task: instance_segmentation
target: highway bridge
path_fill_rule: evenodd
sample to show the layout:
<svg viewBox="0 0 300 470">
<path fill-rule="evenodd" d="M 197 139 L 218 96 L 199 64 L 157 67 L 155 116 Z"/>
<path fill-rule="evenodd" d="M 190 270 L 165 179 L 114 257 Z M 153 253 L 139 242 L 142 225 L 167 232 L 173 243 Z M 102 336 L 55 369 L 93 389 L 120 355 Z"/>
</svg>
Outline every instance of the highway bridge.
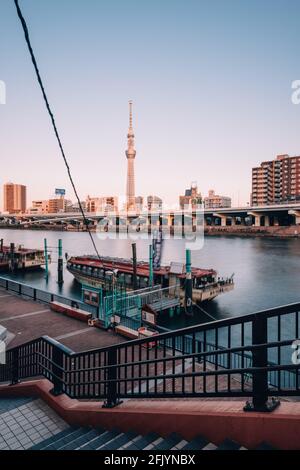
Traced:
<svg viewBox="0 0 300 470">
<path fill-rule="evenodd" d="M 190 219 L 192 225 L 210 225 L 214 226 L 243 225 L 254 226 L 258 227 L 263 226 L 274 226 L 279 225 L 283 226 L 300 225 L 300 202 L 295 203 L 259 206 L 254 206 L 211 209 L 183 210 L 166 209 L 158 211 L 152 211 L 108 213 L 85 213 L 86 221 L 90 227 L 95 227 L 99 224 L 105 224 L 107 223 L 114 224 L 120 227 L 125 226 L 131 223 L 156 225 L 175 226 L 183 223 L 188 224 Z M 34 225 L 38 226 L 47 225 L 60 225 L 72 227 L 83 230 L 85 227 L 82 214 L 78 213 L 31 214 L 0 214 L 0 225 L 12 225 L 28 227 Z"/>
</svg>

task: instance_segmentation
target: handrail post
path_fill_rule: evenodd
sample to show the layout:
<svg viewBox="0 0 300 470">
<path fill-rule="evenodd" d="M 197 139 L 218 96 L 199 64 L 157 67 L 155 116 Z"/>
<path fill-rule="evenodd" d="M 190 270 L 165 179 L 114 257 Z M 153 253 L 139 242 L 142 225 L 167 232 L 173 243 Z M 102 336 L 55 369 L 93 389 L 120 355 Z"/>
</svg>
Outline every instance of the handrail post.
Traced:
<svg viewBox="0 0 300 470">
<path fill-rule="evenodd" d="M 55 396 L 57 396 L 63 393 L 63 350 L 55 345 L 53 345 L 53 349 L 52 360 L 53 361 L 52 368 L 53 377 L 52 380 L 54 386 L 50 393 Z"/>
<path fill-rule="evenodd" d="M 253 368 L 257 368 L 261 369 L 252 373 L 252 396 L 253 400 L 252 403 L 247 402 L 244 408 L 244 411 L 266 412 L 271 412 L 280 404 L 279 400 L 272 398 L 271 401 L 268 401 L 269 390 L 268 385 L 268 372 L 267 368 L 268 364 L 268 349 L 266 345 L 268 341 L 267 317 L 262 313 L 261 313 L 254 316 L 252 323 L 252 345 L 261 345 L 260 347 L 256 348 L 252 351 L 253 361 Z"/>
<path fill-rule="evenodd" d="M 20 382 L 19 377 L 19 348 L 15 348 L 12 352 L 12 361 L 11 380 L 11 385 L 14 385 Z"/>
<path fill-rule="evenodd" d="M 117 367 L 110 367 L 117 365 L 117 348 L 112 348 L 108 350 L 108 358 L 107 381 L 108 379 L 107 388 L 107 392 L 106 399 L 103 405 L 103 408 L 112 408 L 123 402 L 119 400 L 117 390 Z"/>
</svg>

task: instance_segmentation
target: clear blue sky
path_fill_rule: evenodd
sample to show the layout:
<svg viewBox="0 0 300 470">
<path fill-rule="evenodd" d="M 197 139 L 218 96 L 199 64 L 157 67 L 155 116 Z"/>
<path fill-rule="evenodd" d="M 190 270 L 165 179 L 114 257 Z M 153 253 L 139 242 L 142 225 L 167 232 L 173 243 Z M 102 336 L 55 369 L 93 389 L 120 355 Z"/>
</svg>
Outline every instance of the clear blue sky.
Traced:
<svg viewBox="0 0 300 470">
<path fill-rule="evenodd" d="M 300 78 L 300 0 L 43 0 L 19 0 L 30 28 L 32 41 L 49 96 L 80 194 L 84 198 L 88 195 L 121 194 L 125 192 L 126 166 L 125 150 L 128 121 L 128 99 L 134 99 L 134 125 L 136 137 L 136 193 L 144 195 L 155 192 L 171 203 L 196 179 L 203 194 L 211 188 L 222 194 L 233 196 L 235 204 L 249 201 L 252 167 L 281 153 L 300 154 L 299 130 L 300 126 L 300 107 L 291 103 L 291 82 Z M 66 187 L 69 198 L 73 197 L 36 81 L 12 0 L 0 0 L 0 78 L 7 84 L 7 105 L 0 106 L 1 184 L 9 180 L 28 185 L 28 203 L 33 199 L 50 197 L 56 187 Z"/>
</svg>

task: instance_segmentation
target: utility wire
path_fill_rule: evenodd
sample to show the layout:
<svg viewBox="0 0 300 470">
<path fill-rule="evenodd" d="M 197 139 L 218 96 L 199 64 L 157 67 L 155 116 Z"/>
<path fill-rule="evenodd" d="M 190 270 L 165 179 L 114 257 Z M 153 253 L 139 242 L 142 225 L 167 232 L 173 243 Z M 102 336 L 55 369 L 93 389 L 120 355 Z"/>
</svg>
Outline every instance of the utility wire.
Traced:
<svg viewBox="0 0 300 470">
<path fill-rule="evenodd" d="M 88 221 L 84 213 L 80 199 L 74 182 L 72 177 L 71 172 L 65 153 L 58 131 L 53 113 L 52 112 L 41 77 L 35 56 L 32 48 L 27 25 L 20 8 L 18 0 L 14 0 L 18 16 L 22 25 L 23 30 L 25 38 L 31 58 L 36 74 L 37 79 L 42 92 L 43 97 L 48 113 L 50 117 L 56 138 L 67 170 L 68 175 L 78 203 L 79 207 L 81 213 L 92 243 L 95 251 L 99 259 L 100 256 L 91 232 L 88 226 Z"/>
<path fill-rule="evenodd" d="M 195 302 L 193 302 L 193 305 L 197 308 L 202 312 L 208 316 L 210 318 L 215 321 L 218 319 L 216 318 L 212 315 L 202 308 Z"/>
</svg>

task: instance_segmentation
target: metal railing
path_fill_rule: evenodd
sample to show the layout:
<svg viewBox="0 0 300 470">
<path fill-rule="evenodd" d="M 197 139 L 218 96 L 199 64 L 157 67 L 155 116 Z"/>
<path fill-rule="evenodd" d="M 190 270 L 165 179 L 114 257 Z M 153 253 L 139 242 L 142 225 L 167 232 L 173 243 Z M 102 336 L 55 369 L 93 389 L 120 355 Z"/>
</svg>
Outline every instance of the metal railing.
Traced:
<svg viewBox="0 0 300 470">
<path fill-rule="evenodd" d="M 135 295 L 141 299 L 141 305 L 149 305 L 156 304 L 160 305 L 161 310 L 164 302 L 168 299 L 175 299 L 180 300 L 180 285 L 176 285 L 163 288 L 153 289 L 150 291 L 142 292 Z"/>
<path fill-rule="evenodd" d="M 53 382 L 53 394 L 65 393 L 72 398 L 105 400 L 105 406 L 111 407 L 118 404 L 122 398 L 139 398 L 222 397 L 246 397 L 252 401 L 245 406 L 245 410 L 270 411 L 278 404 L 274 399 L 270 402 L 268 397 L 285 396 L 299 396 L 299 363 L 292 360 L 292 354 L 295 350 L 295 341 L 299 336 L 299 319 L 300 303 L 297 303 L 244 316 L 223 320 L 159 334 L 155 336 L 113 345 L 109 347 L 76 353 L 48 337 L 43 337 L 7 351 L 5 365 L 0 365 L 0 382 L 8 382 L 15 383 L 24 378 L 43 376 Z M 290 378 L 287 382 L 283 376 L 290 373 Z"/>
<path fill-rule="evenodd" d="M 30 286 L 4 277 L 0 277 L 0 287 L 19 295 L 24 297 L 29 298 L 35 301 L 39 301 L 48 304 L 55 301 L 71 306 L 75 305 L 79 308 L 93 314 L 96 318 L 98 309 L 95 306 L 89 305 L 79 300 L 72 299 L 64 296 L 48 292 L 41 289 Z"/>
</svg>

